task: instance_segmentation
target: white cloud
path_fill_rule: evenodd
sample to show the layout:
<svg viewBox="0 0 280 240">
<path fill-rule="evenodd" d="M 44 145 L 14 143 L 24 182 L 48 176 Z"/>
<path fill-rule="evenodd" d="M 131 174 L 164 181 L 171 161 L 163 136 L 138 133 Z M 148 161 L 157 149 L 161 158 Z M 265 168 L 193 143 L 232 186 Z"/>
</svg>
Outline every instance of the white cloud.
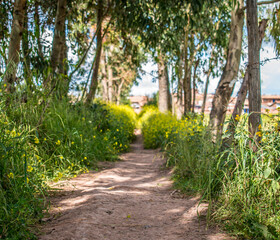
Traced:
<svg viewBox="0 0 280 240">
<path fill-rule="evenodd" d="M 280 94 L 280 60 L 272 60 L 266 62 L 261 68 L 262 92 L 262 94 Z M 158 91 L 158 82 L 152 82 L 153 77 L 151 75 L 147 74 L 157 70 L 157 65 L 150 61 L 144 65 L 144 69 L 147 73 L 146 75 L 142 76 L 142 80 L 140 80 L 138 86 L 133 86 L 131 93 L 133 95 L 150 95 Z M 272 59 L 276 57 L 272 46 L 265 45 L 261 53 L 261 61 L 264 61 L 266 59 Z M 220 78 L 210 79 L 209 89 L 208 93 L 214 93 Z M 233 95 L 236 95 L 239 89 L 241 80 L 236 84 Z M 198 90 L 202 91 L 204 87 L 204 82 Z M 242 62 L 243 66 L 247 61 L 247 58 Z M 205 80 L 205 76 L 201 78 Z"/>
</svg>

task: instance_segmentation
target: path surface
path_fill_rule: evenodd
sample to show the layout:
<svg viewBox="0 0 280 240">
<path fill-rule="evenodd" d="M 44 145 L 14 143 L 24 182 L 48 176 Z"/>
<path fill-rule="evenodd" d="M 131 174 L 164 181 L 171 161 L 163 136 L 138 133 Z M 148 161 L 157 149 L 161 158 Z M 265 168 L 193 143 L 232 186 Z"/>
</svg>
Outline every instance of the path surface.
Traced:
<svg viewBox="0 0 280 240">
<path fill-rule="evenodd" d="M 232 239 L 216 229 L 210 229 L 206 230 L 205 217 L 199 220 L 197 213 L 198 198 L 183 198 L 173 193 L 172 187 L 172 183 L 169 179 L 172 174 L 164 168 L 164 160 L 161 154 L 156 150 L 144 150 L 139 136 L 137 142 L 132 145 L 132 152 L 122 155 L 122 161 L 112 164 L 111 168 L 102 171 L 98 173 L 90 173 L 81 175 L 68 181 L 59 182 L 59 187 L 63 188 L 62 192 L 51 199 L 53 207 L 50 212 L 53 217 L 46 219 L 42 227 L 42 234 L 38 239 L 47 240 L 168 240 L 204 240 L 213 240 Z M 206 206 L 202 205 L 198 210 L 203 215 L 206 211 Z"/>
</svg>

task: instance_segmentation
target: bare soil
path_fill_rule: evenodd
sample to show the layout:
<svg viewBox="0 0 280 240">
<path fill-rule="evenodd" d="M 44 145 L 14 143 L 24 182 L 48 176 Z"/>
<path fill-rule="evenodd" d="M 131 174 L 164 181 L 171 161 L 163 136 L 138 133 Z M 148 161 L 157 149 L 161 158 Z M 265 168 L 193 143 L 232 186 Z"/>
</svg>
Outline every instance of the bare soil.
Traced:
<svg viewBox="0 0 280 240">
<path fill-rule="evenodd" d="M 163 155 L 157 150 L 144 150 L 140 136 L 132 146 L 132 151 L 121 156 L 121 161 L 107 165 L 105 170 L 83 174 L 70 180 L 58 182 L 56 186 L 63 190 L 51 198 L 52 207 L 49 213 L 51 217 L 44 219 L 41 228 L 39 239 L 44 240 L 147 240 L 222 240 L 233 239 L 214 228 L 207 228 L 205 219 L 207 204 L 199 204 L 199 197 L 185 197 L 172 190 L 171 172 L 164 167 L 165 161 Z"/>
</svg>

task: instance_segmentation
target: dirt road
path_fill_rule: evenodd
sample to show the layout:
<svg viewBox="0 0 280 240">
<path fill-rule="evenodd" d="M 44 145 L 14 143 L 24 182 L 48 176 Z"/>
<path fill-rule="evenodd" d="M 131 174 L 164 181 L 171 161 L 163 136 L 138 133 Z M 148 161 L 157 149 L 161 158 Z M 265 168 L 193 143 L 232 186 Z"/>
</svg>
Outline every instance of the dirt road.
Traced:
<svg viewBox="0 0 280 240">
<path fill-rule="evenodd" d="M 184 198 L 173 193 L 172 184 L 170 180 L 171 173 L 164 168 L 164 160 L 161 154 L 156 150 L 144 150 L 140 138 L 136 143 L 132 144 L 132 151 L 122 155 L 122 161 L 115 163 L 109 168 L 98 173 L 90 173 L 81 175 L 68 181 L 63 181 L 58 184 L 64 190 L 59 194 L 51 199 L 53 207 L 50 212 L 53 217 L 45 221 L 42 227 L 42 234 L 38 239 L 45 240 L 164 240 L 219 240 L 231 238 L 221 233 L 216 229 L 206 229 L 205 218 L 199 219 L 197 213 L 198 197 Z M 198 210 L 202 215 L 206 213 L 206 205 L 201 205 Z"/>
</svg>

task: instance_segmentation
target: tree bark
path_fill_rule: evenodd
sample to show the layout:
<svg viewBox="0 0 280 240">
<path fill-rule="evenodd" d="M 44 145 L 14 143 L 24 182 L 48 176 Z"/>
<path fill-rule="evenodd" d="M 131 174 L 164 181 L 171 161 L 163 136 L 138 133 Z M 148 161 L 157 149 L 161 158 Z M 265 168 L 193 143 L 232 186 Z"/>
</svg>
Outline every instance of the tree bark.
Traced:
<svg viewBox="0 0 280 240">
<path fill-rule="evenodd" d="M 104 102 L 108 102 L 108 82 L 106 68 L 106 56 L 104 51 L 102 51 L 101 61 L 102 81 L 102 98 Z"/>
<path fill-rule="evenodd" d="M 43 54 L 41 40 L 40 25 L 39 8 L 39 4 L 37 0 L 35 2 L 34 18 L 35 26 L 35 35 L 37 39 L 38 55 L 42 60 L 43 58 Z"/>
<path fill-rule="evenodd" d="M 65 47 L 66 43 L 65 38 L 65 25 L 67 6 L 67 0 L 58 0 L 57 3 L 57 8 L 55 24 L 54 34 L 52 46 L 52 50 L 50 62 L 51 70 L 52 71 L 50 75 L 45 79 L 44 84 L 44 88 L 46 89 L 50 87 L 52 90 L 56 89 L 55 93 L 60 97 L 61 97 L 61 93 L 63 88 L 65 88 L 65 81 L 67 81 L 67 79 L 62 78 L 62 79 L 58 76 L 59 77 L 54 76 L 57 74 L 61 74 L 63 73 L 64 65 Z"/>
<path fill-rule="evenodd" d="M 168 72 L 167 65 L 160 53 L 158 57 L 158 72 L 159 92 L 159 101 L 158 103 L 159 111 L 164 112 L 170 111 L 171 109 L 171 98 L 169 86 Z"/>
<path fill-rule="evenodd" d="M 123 85 L 125 81 L 124 79 L 121 79 L 121 81 L 117 88 L 116 104 L 119 105 L 120 105 L 121 95 Z"/>
<path fill-rule="evenodd" d="M 257 0 L 246 0 L 247 12 L 247 20 L 248 42 L 248 74 L 249 96 L 249 130 L 251 137 L 255 136 L 259 126 L 261 123 L 261 93 L 260 70 L 260 50 L 259 52 L 260 47 L 258 25 L 258 17 Z M 261 138 L 260 136 L 257 139 L 259 142 Z"/>
<path fill-rule="evenodd" d="M 14 4 L 13 20 L 12 24 L 12 28 L 10 38 L 9 48 L 8 53 L 8 59 L 6 69 L 6 73 L 4 77 L 4 83 L 7 84 L 6 91 L 8 93 L 13 93 L 15 90 L 16 75 L 19 61 L 20 47 L 20 43 L 22 38 L 24 26 L 24 18 L 26 9 L 26 0 L 16 0 Z"/>
<path fill-rule="evenodd" d="M 108 70 L 108 96 L 109 102 L 113 102 L 113 70 L 111 64 L 112 66 L 112 53 L 114 48 L 112 44 L 111 44 L 109 49 L 108 58 L 109 56 L 109 61 L 107 66 Z"/>
<path fill-rule="evenodd" d="M 179 54 L 178 61 L 178 88 L 177 92 L 176 107 L 176 111 L 177 119 L 181 119 L 184 113 L 184 109 L 183 92 L 183 85 L 184 87 L 182 70 L 183 56 L 182 52 L 183 46 Z"/>
<path fill-rule="evenodd" d="M 216 90 L 212 105 L 212 109 L 210 115 L 210 126 L 212 130 L 213 136 L 214 139 L 219 138 L 222 134 L 224 122 L 226 115 L 228 104 L 234 88 L 237 76 L 239 70 L 241 54 L 242 41 L 244 18 L 244 12 L 242 9 L 244 4 L 243 0 L 238 0 L 232 12 L 231 17 L 231 23 L 229 43 L 226 64 Z"/>
<path fill-rule="evenodd" d="M 186 37 L 185 36 L 184 53 L 184 76 L 183 80 L 184 96 L 184 114 L 185 114 L 191 111 L 191 101 L 192 97 L 191 88 L 191 82 L 192 68 L 192 63 L 193 62 L 188 59 L 192 57 L 188 56 L 187 52 L 188 46 L 187 48 L 188 42 L 188 33 Z"/>
<path fill-rule="evenodd" d="M 238 93 L 237 99 L 229 124 L 227 128 L 227 132 L 229 133 L 229 137 L 224 139 L 223 142 L 223 147 L 227 147 L 231 145 L 234 138 L 235 130 L 238 123 L 238 116 L 241 116 L 242 112 L 242 110 L 244 107 L 244 103 L 247 95 L 248 89 L 248 67 L 247 67 L 242 83 L 242 84 Z M 259 49 L 259 51 L 263 40 L 263 38 L 264 38 L 268 20 L 267 19 L 263 19 L 259 24 L 259 44 L 260 42 Z"/>
<path fill-rule="evenodd" d="M 197 68 L 199 64 L 199 60 L 197 60 L 194 67 L 193 83 L 193 99 L 192 110 L 193 114 L 195 112 L 195 108 L 196 92 L 196 74 Z"/>
<path fill-rule="evenodd" d="M 212 46 L 211 55 L 209 61 L 209 68 L 208 70 L 206 79 L 204 92 L 203 99 L 202 107 L 201 112 L 202 116 L 204 117 L 205 108 L 206 104 L 207 97 L 209 84 L 210 77 L 212 73 L 213 68 L 212 63 L 213 61 L 215 48 L 216 44 L 214 42 Z"/>
<path fill-rule="evenodd" d="M 103 0 L 98 0 L 97 19 L 97 26 L 102 26 L 98 29 L 97 30 L 97 45 L 95 59 L 95 64 L 90 85 L 89 92 L 86 99 L 86 103 L 89 104 L 92 102 L 95 97 L 96 92 L 98 84 L 98 76 L 100 61 L 102 49 L 102 32 L 103 4 Z"/>
<path fill-rule="evenodd" d="M 24 7 L 26 8 L 24 19 L 24 27 L 22 41 L 22 48 L 24 60 L 23 65 L 24 73 L 24 77 L 28 87 L 30 88 L 32 86 L 30 86 L 31 84 L 29 80 L 30 78 L 30 57 L 29 52 L 30 54 L 29 46 L 29 42 L 28 21 L 28 15 L 27 6 Z M 25 4 L 27 5 L 27 3 Z"/>
</svg>

